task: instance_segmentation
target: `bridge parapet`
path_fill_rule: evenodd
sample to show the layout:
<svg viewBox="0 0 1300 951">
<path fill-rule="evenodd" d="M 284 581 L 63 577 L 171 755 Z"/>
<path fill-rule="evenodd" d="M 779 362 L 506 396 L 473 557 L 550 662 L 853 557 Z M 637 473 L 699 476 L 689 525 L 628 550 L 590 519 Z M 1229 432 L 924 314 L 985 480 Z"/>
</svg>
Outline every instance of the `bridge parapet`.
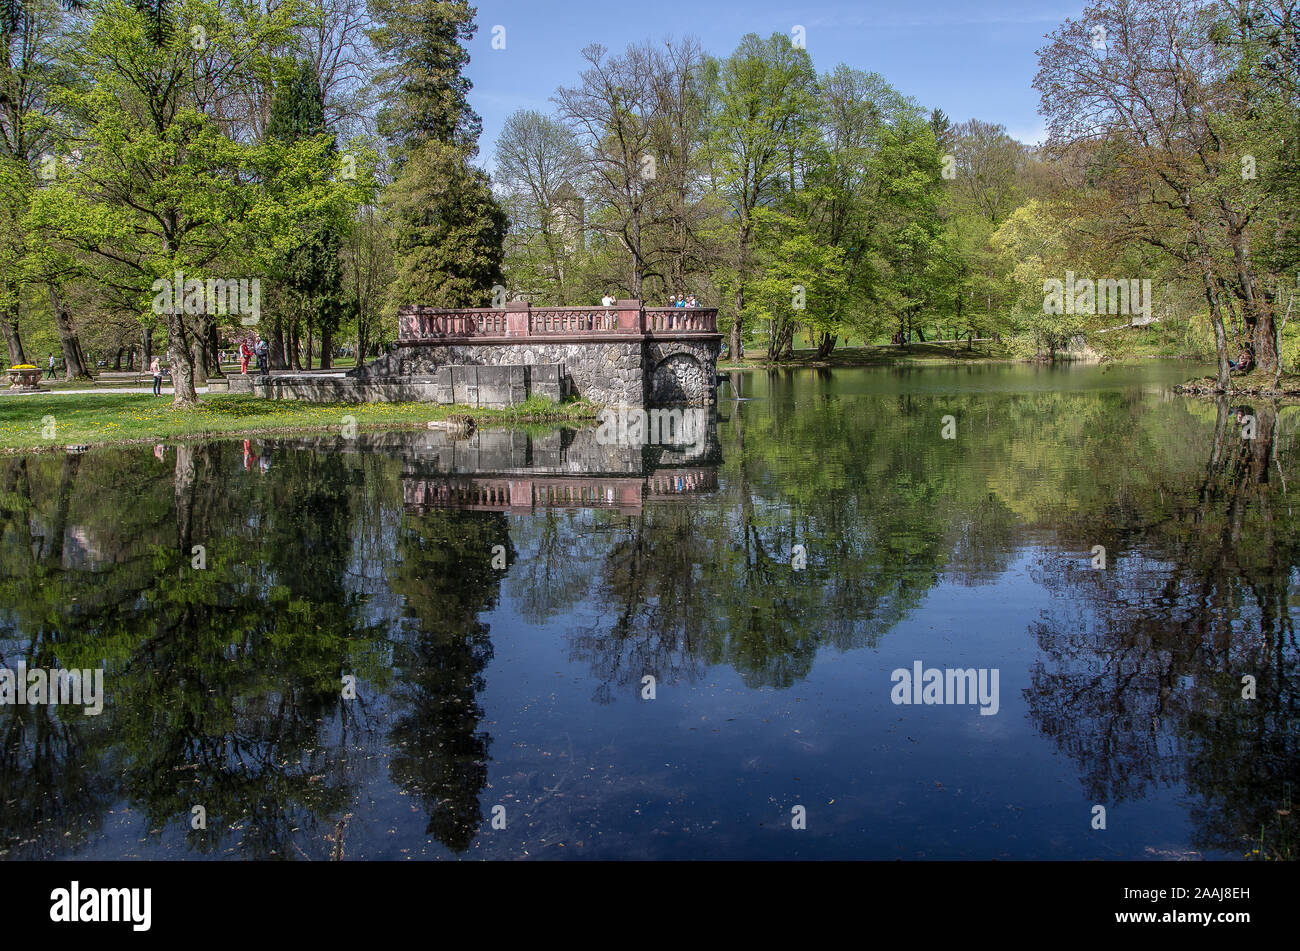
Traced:
<svg viewBox="0 0 1300 951">
<path fill-rule="evenodd" d="M 640 339 L 717 334 L 717 308 L 647 308 L 638 300 L 621 300 L 611 307 L 535 307 L 525 302 L 510 302 L 504 310 L 495 308 L 449 309 L 409 306 L 399 309 L 399 343 L 494 342 L 534 337 L 551 339 L 566 338 L 566 342 L 580 342 L 581 338 L 590 338 L 595 342 L 602 338 Z"/>
</svg>

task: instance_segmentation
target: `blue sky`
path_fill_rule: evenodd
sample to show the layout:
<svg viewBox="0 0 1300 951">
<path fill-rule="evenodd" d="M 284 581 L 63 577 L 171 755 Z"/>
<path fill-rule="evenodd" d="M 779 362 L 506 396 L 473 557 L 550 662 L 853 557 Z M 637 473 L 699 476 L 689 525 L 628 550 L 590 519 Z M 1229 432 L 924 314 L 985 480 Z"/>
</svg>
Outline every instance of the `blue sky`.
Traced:
<svg viewBox="0 0 1300 951">
<path fill-rule="evenodd" d="M 770 3 L 741 0 L 570 0 L 561 3 L 517 0 L 482 0 L 477 7 L 478 33 L 470 45 L 471 106 L 483 117 L 480 162 L 490 167 L 495 139 L 507 115 L 520 108 L 551 112 L 550 98 L 557 86 L 575 83 L 582 65 L 580 50 L 593 41 L 619 52 L 631 42 L 692 34 L 714 55 L 728 55 L 746 32 L 789 34 L 794 24 L 805 26 L 807 47 L 819 73 L 841 63 L 882 74 L 890 83 L 925 106 L 942 108 L 955 123 L 973 118 L 1002 123 L 1014 137 L 1030 143 L 1043 137 L 1037 94 L 1031 87 L 1044 35 L 1082 10 L 1083 0 L 862 0 L 855 2 Z M 504 26 L 505 50 L 492 50 L 493 26 Z"/>
</svg>

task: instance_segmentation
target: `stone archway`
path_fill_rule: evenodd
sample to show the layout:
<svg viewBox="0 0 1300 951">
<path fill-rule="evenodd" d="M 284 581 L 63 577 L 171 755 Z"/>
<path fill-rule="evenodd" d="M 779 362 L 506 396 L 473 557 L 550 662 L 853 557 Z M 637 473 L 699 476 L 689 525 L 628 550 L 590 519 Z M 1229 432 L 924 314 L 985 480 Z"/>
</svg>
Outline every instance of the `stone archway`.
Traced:
<svg viewBox="0 0 1300 951">
<path fill-rule="evenodd" d="M 706 402 L 707 396 L 711 391 L 706 369 L 694 355 L 684 352 L 677 352 L 666 357 L 657 364 L 652 374 L 649 401 L 652 405 L 683 404 L 698 404 Z"/>
</svg>

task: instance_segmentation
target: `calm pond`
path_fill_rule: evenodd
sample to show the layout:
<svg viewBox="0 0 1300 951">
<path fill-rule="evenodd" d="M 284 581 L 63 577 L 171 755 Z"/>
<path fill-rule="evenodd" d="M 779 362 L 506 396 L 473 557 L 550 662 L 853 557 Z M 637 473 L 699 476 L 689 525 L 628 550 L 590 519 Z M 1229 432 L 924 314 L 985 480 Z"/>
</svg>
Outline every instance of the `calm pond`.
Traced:
<svg viewBox="0 0 1300 951">
<path fill-rule="evenodd" d="M 1296 634 L 1290 612 L 1300 561 L 1297 413 L 1255 403 L 1252 439 L 1232 407 L 1174 397 L 1168 388 L 1195 368 L 1169 364 L 1124 368 L 1002 366 L 744 373 L 723 390 L 716 420 L 687 445 L 612 446 L 594 430 L 487 430 L 457 441 L 437 431 L 259 439 L 0 458 L 0 667 L 104 669 L 101 714 L 73 706 L 0 705 L 0 857 L 29 858 L 907 858 L 1231 859 L 1289 851 L 1300 717 Z M 919 669 L 972 669 L 986 695 L 955 696 L 963 677 L 906 686 Z"/>
</svg>

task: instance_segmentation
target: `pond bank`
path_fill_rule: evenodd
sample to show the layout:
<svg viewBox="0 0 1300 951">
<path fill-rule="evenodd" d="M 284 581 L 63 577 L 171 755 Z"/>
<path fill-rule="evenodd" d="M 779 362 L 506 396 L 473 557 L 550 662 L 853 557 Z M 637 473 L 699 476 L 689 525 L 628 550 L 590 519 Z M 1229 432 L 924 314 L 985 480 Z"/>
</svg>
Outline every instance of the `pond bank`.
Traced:
<svg viewBox="0 0 1300 951">
<path fill-rule="evenodd" d="M 833 351 L 824 358 L 818 358 L 815 350 L 796 350 L 791 358 L 774 361 L 768 360 L 765 355 L 752 357 L 747 356 L 738 361 L 719 359 L 718 369 L 778 369 L 839 368 L 902 365 L 931 365 L 939 363 L 983 363 L 1014 362 L 1009 353 L 1003 346 L 980 344 L 969 350 L 964 342 L 956 344 L 917 343 L 901 347 L 896 345 L 842 348 Z M 750 351 L 762 355 L 764 351 Z"/>
<path fill-rule="evenodd" d="M 1300 375 L 1284 374 L 1275 381 L 1271 374 L 1254 372 L 1243 375 L 1230 377 L 1227 389 L 1221 389 L 1216 376 L 1205 376 L 1174 385 L 1173 391 L 1181 395 L 1204 397 L 1246 397 L 1270 399 L 1291 399 L 1300 398 Z"/>
<path fill-rule="evenodd" d="M 314 404 L 267 401 L 247 396 L 209 396 L 191 409 L 171 409 L 171 402 L 147 395 L 111 394 L 84 396 L 52 395 L 0 401 L 0 453 L 34 452 L 213 438 L 351 430 L 355 431 L 420 428 L 455 416 L 468 417 L 477 425 L 537 424 L 595 419 L 599 407 L 582 399 L 558 404 L 533 398 L 510 411 L 419 403 L 355 404 Z"/>
</svg>

